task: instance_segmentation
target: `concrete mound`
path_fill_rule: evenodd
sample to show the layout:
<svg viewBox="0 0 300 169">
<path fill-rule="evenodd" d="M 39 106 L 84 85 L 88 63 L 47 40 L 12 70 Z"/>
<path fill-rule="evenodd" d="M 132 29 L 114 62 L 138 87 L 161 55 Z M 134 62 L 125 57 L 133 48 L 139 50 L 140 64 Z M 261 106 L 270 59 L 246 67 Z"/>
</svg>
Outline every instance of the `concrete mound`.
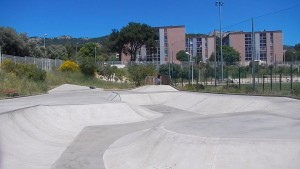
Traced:
<svg viewBox="0 0 300 169">
<path fill-rule="evenodd" d="M 168 85 L 146 85 L 148 86 L 144 86 L 133 89 L 130 91 L 139 92 L 163 92 L 178 91 L 178 90 Z"/>
<path fill-rule="evenodd" d="M 151 93 L 129 94 L 120 94 L 121 100 L 132 104 L 141 105 L 146 105 L 161 104 L 180 109 L 190 111 L 196 113 L 205 115 L 212 114 L 217 114 L 238 112 L 242 112 L 258 110 L 266 110 L 274 108 L 280 106 L 273 103 L 274 98 L 262 97 L 255 97 L 232 95 L 225 95 L 207 94 L 203 94 L 187 92 L 171 92 L 169 93 Z"/>
<path fill-rule="evenodd" d="M 162 116 L 159 114 L 138 106 L 131 105 L 124 103 L 104 103 L 106 104 L 84 105 L 47 106 L 37 106 L 6 113 L 0 114 L 0 150 L 1 154 L 0 159 L 0 169 L 15 169 L 19 168 L 26 169 L 42 169 L 51 168 L 51 165 L 56 161 L 66 148 L 73 140 L 83 128 L 87 126 L 104 125 L 131 123 L 153 119 Z"/>
<path fill-rule="evenodd" d="M 82 86 L 70 84 L 64 84 L 49 91 L 47 92 L 51 94 L 54 93 L 60 93 L 77 92 L 86 92 L 92 90 L 103 91 L 103 89 L 91 87 L 89 86 Z"/>
<path fill-rule="evenodd" d="M 188 119 L 174 121 L 151 129 L 138 132 L 125 136 L 113 143 L 107 150 L 104 155 L 104 161 L 106 169 L 138 169 L 142 168 L 147 169 L 167 169 L 165 168 L 180 169 L 186 168 L 191 169 L 197 169 L 201 168 L 206 169 L 216 168 L 229 169 L 239 169 L 243 168 L 256 169 L 280 169 L 284 168 L 295 169 L 299 168 L 300 147 L 299 120 L 283 118 L 275 115 L 258 114 L 243 114 L 245 115 L 233 116 L 229 115 L 209 118 L 210 117 L 203 117 Z"/>
</svg>

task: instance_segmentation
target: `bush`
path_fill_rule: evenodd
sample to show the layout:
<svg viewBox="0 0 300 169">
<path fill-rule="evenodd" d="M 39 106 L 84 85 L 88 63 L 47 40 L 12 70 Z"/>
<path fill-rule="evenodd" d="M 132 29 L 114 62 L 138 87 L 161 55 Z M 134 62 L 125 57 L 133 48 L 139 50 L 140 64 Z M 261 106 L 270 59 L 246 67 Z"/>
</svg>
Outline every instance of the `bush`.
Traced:
<svg viewBox="0 0 300 169">
<path fill-rule="evenodd" d="M 223 89 L 239 89 L 239 86 L 236 84 L 227 84 L 229 85 L 225 85 L 224 84 Z"/>
<path fill-rule="evenodd" d="M 192 84 L 194 85 L 190 84 L 186 84 L 188 85 L 185 85 L 185 89 L 191 91 L 195 91 L 204 90 L 205 88 L 203 84 Z"/>
<path fill-rule="evenodd" d="M 6 60 L 8 59 L 4 60 L 2 64 L 1 65 L 1 69 L 8 73 L 14 72 L 15 69 L 15 65 L 12 60 Z"/>
<path fill-rule="evenodd" d="M 293 88 L 293 91 L 292 91 L 294 95 L 299 96 L 300 96 L 300 84 L 297 84 L 299 85 L 295 85 Z"/>
<path fill-rule="evenodd" d="M 141 65 L 133 64 L 135 65 L 131 65 L 128 69 L 128 71 L 130 75 L 130 79 L 136 86 L 140 86 L 140 85 L 144 84 L 144 81 L 147 76 L 154 76 L 156 73 L 156 69 L 154 65 Z"/>
<path fill-rule="evenodd" d="M 19 63 L 15 64 L 10 60 L 5 60 L 2 65 L 1 68 L 2 69 L 6 72 L 15 74 L 19 79 L 27 78 L 34 81 L 45 81 L 46 77 L 47 76 L 46 71 L 39 69 L 36 65 L 30 64 L 25 64 Z"/>
<path fill-rule="evenodd" d="M 72 61 L 68 60 L 64 61 L 62 65 L 58 68 L 59 71 L 66 72 L 78 72 L 80 69 L 79 65 L 76 63 Z"/>
<path fill-rule="evenodd" d="M 80 64 L 80 69 L 83 74 L 87 77 L 93 77 L 95 74 L 96 68 L 96 66 L 93 60 L 92 62 L 92 59 L 91 59 L 85 58 L 87 59 L 82 59 L 81 63 Z"/>
</svg>

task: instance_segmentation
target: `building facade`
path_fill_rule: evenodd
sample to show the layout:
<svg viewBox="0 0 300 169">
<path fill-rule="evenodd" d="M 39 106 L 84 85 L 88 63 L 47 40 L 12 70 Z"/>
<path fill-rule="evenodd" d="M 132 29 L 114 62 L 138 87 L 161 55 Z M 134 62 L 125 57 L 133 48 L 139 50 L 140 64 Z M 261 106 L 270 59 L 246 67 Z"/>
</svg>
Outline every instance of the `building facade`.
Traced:
<svg viewBox="0 0 300 169">
<path fill-rule="evenodd" d="M 138 51 L 137 56 L 137 61 L 143 61 L 152 62 L 156 64 L 163 64 L 171 62 L 174 63 L 179 63 L 179 62 L 176 58 L 176 53 L 180 51 L 181 50 L 185 50 L 185 26 L 166 26 L 164 27 L 153 27 L 156 31 L 158 39 L 156 40 L 157 42 L 157 46 L 155 47 L 148 47 L 144 46 Z M 130 61 L 130 56 L 123 54 L 122 57 L 122 61 Z"/>
<path fill-rule="evenodd" d="M 154 27 L 157 34 L 157 43 L 156 47 L 148 47 L 144 46 L 137 52 L 137 61 L 153 62 L 154 64 L 177 63 L 181 63 L 176 58 L 176 54 L 181 50 L 187 51 L 193 59 L 201 57 L 203 62 L 207 62 L 214 52 L 215 48 L 215 38 L 213 34 L 207 35 L 202 34 L 200 35 L 186 35 L 185 30 L 185 26 L 165 26 L 163 27 Z M 260 31 L 255 33 L 252 39 L 252 32 L 229 32 L 223 33 L 223 44 L 232 47 L 240 53 L 240 65 L 243 66 L 249 65 L 252 60 L 252 56 L 254 55 L 254 60 L 268 65 L 283 62 L 282 31 Z M 130 56 L 123 54 L 122 57 L 122 61 L 130 61 Z"/>
<path fill-rule="evenodd" d="M 214 51 L 215 40 L 214 36 L 202 35 L 198 35 L 194 36 L 187 36 L 186 39 L 185 47 L 186 51 L 190 53 L 193 59 L 194 58 L 201 57 L 202 61 L 205 62 L 210 58 Z"/>
<path fill-rule="evenodd" d="M 229 33 L 226 40 L 225 39 L 226 44 L 224 45 L 228 45 L 232 47 L 240 53 L 240 59 L 241 57 L 240 65 L 244 66 L 249 64 L 252 60 L 252 56 L 254 56 L 254 60 L 269 65 L 277 63 L 281 63 L 283 60 L 283 54 L 282 35 L 282 31 L 262 31 L 258 32 L 254 32 L 254 37 L 251 32 L 237 32 Z"/>
</svg>

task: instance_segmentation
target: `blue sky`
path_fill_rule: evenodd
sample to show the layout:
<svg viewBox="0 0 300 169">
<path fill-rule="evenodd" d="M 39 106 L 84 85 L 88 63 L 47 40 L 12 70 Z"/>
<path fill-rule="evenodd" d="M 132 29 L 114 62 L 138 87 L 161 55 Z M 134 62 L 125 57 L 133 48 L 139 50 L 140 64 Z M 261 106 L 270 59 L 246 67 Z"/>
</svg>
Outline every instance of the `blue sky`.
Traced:
<svg viewBox="0 0 300 169">
<path fill-rule="evenodd" d="M 50 38 L 62 35 L 70 35 L 74 37 L 97 37 L 106 35 L 110 33 L 112 29 L 120 29 L 131 21 L 145 23 L 154 26 L 163 26 L 186 25 L 186 33 L 209 33 L 215 29 L 219 29 L 218 9 L 215 5 L 215 0 L 132 0 L 1 0 L 0 19 L 0 26 L 6 26 L 14 28 L 19 32 L 27 32 L 29 36 L 43 36 L 46 32 Z M 271 13 L 273 14 L 254 19 L 255 27 L 256 31 L 265 30 L 282 30 L 284 44 L 293 45 L 300 42 L 300 0 L 223 0 L 224 5 L 222 8 L 222 23 L 224 27 L 224 31 L 238 30 L 251 31 L 251 22 L 249 21 L 230 27 L 227 25 L 232 25 L 251 18 Z M 272 13 L 280 10 L 290 8 L 294 8 L 277 13 Z"/>
</svg>

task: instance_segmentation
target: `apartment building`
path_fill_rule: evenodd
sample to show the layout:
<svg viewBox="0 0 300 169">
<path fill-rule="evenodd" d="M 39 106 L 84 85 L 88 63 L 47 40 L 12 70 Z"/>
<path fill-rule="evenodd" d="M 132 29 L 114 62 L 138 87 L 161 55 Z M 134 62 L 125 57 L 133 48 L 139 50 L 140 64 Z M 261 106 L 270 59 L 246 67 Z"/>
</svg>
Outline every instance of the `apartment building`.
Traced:
<svg viewBox="0 0 300 169">
<path fill-rule="evenodd" d="M 158 36 L 157 42 L 157 46 L 148 48 L 150 47 L 143 46 L 137 54 L 137 60 L 140 61 L 144 61 L 156 63 L 163 64 L 171 62 L 175 63 L 179 63 L 179 62 L 176 58 L 176 53 L 180 51 L 181 50 L 185 50 L 185 26 L 166 26 L 162 27 L 154 27 Z M 130 60 L 130 56 L 128 56 L 122 55 L 123 61 L 128 61 Z"/>
<path fill-rule="evenodd" d="M 282 35 L 282 31 L 257 31 L 259 32 L 254 32 L 254 36 L 252 36 L 252 32 L 235 32 L 229 33 L 227 37 L 222 41 L 226 43 L 224 44 L 232 47 L 240 53 L 241 60 L 239 64 L 244 66 L 249 64 L 252 59 L 252 57 L 254 54 L 254 60 L 255 60 L 268 65 L 282 62 L 283 60 L 283 54 Z M 254 50 L 254 51 L 252 54 L 252 50 Z"/>
<path fill-rule="evenodd" d="M 201 57 L 203 62 L 206 62 L 210 57 L 213 54 L 214 50 L 215 41 L 214 36 L 204 35 L 188 35 L 186 38 L 185 49 L 190 53 L 193 58 L 197 57 Z"/>
</svg>

